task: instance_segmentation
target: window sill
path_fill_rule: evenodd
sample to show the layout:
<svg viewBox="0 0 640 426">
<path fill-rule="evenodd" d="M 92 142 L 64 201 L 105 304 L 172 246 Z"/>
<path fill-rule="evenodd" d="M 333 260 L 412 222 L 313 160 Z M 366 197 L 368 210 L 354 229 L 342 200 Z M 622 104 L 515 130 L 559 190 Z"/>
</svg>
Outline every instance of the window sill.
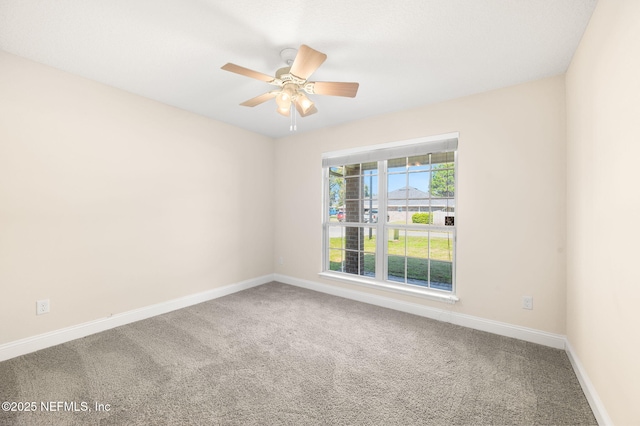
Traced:
<svg viewBox="0 0 640 426">
<path fill-rule="evenodd" d="M 360 285 L 371 288 L 385 290 L 401 294 L 419 297 L 431 300 L 453 304 L 460 300 L 458 297 L 450 293 L 446 293 L 428 289 L 415 288 L 389 282 L 383 282 L 362 277 L 348 276 L 341 274 L 329 272 L 322 272 L 318 275 L 324 278 L 352 284 Z"/>
</svg>

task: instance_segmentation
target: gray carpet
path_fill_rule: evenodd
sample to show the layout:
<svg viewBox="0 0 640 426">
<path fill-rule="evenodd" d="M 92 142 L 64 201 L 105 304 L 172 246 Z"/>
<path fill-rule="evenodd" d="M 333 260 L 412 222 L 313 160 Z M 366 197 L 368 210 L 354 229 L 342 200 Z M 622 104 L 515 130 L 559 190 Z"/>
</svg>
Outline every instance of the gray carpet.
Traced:
<svg viewBox="0 0 640 426">
<path fill-rule="evenodd" d="M 36 352 L 0 363 L 0 401 L 37 402 L 36 412 L 0 412 L 1 425 L 77 424 L 126 425 L 148 424 L 257 425 L 357 424 L 378 425 L 498 425 L 547 424 L 593 425 L 597 424 L 564 351 L 481 332 L 278 283 L 270 283 L 256 288 Z M 110 404 L 110 411 L 95 411 L 95 403 Z M 61 411 L 42 411 L 43 400 Z M 76 402 L 76 406 L 57 406 L 56 402 Z"/>
</svg>

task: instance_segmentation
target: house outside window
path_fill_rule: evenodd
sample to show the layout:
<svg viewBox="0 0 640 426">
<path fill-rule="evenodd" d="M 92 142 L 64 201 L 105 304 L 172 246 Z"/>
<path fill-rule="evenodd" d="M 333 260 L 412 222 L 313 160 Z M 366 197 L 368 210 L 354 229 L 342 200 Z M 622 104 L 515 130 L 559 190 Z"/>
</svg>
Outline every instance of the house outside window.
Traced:
<svg viewBox="0 0 640 426">
<path fill-rule="evenodd" d="M 390 290 L 451 301 L 456 301 L 455 292 L 456 201 L 457 152 L 458 134 L 450 134 L 441 136 L 325 154 L 323 158 L 324 180 L 323 227 L 323 276 Z"/>
</svg>

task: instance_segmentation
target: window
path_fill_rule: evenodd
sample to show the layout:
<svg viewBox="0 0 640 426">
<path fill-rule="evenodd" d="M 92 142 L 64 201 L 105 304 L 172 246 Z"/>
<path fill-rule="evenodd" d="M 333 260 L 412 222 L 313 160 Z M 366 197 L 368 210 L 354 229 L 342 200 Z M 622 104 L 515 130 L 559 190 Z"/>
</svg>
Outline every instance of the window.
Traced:
<svg viewBox="0 0 640 426">
<path fill-rule="evenodd" d="M 324 177 L 324 232 L 323 276 L 386 288 L 396 291 L 418 294 L 455 301 L 455 278 L 457 134 L 434 138 L 384 145 L 361 150 L 327 154 L 323 157 Z"/>
</svg>

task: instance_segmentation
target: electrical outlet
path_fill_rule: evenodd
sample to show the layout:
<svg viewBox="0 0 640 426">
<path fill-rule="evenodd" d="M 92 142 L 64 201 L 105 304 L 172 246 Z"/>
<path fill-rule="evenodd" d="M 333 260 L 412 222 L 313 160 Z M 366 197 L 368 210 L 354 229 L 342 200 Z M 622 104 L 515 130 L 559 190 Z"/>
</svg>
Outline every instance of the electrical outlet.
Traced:
<svg viewBox="0 0 640 426">
<path fill-rule="evenodd" d="M 284 264 L 284 260 L 282 256 L 280 256 L 278 260 L 278 262 L 281 266 L 282 265 Z"/>
<path fill-rule="evenodd" d="M 50 309 L 50 303 L 49 299 L 45 299 L 43 300 L 38 300 L 36 303 L 36 313 L 37 315 L 41 315 L 47 313 L 49 313 Z"/>
<path fill-rule="evenodd" d="M 533 297 L 531 296 L 524 296 L 522 300 L 522 308 L 525 309 L 532 310 L 533 308 Z"/>
</svg>

